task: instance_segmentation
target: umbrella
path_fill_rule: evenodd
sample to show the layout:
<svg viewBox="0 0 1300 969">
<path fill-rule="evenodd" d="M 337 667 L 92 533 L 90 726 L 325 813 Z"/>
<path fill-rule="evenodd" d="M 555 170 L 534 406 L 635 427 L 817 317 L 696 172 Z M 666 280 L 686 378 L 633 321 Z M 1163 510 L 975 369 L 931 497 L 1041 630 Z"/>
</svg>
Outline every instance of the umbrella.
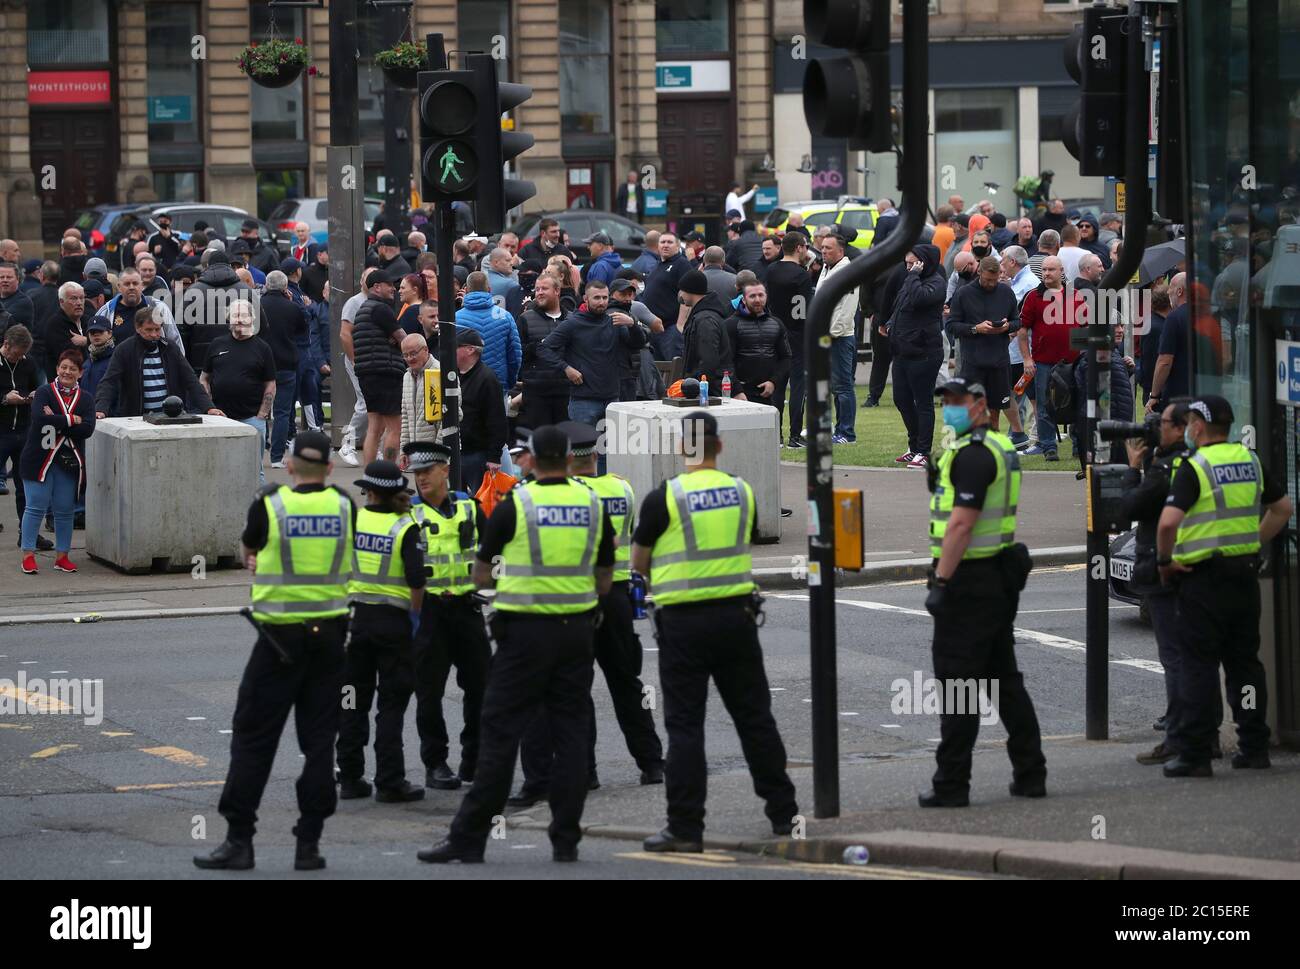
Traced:
<svg viewBox="0 0 1300 969">
<path fill-rule="evenodd" d="M 1187 240 L 1183 237 L 1148 248 L 1144 251 L 1138 274 L 1138 286 L 1146 286 L 1165 275 L 1179 263 L 1187 258 L 1186 244 Z"/>
</svg>

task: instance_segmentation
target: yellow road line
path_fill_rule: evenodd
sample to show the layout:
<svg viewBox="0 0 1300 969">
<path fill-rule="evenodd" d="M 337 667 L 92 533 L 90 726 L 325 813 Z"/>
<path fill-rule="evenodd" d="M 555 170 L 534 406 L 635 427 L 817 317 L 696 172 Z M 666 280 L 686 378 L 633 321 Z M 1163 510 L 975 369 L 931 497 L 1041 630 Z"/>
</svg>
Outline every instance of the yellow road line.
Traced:
<svg viewBox="0 0 1300 969">
<path fill-rule="evenodd" d="M 133 732 L 119 731 L 100 731 L 101 735 L 112 738 L 127 736 L 133 736 Z"/>
<path fill-rule="evenodd" d="M 34 713 L 70 713 L 74 712 L 70 705 L 52 696 L 19 688 L 12 685 L 0 685 L 0 695 L 25 703 L 28 711 Z"/>
<path fill-rule="evenodd" d="M 0 729 L 32 730 L 34 726 L 27 724 L 22 724 L 6 723 L 0 722 Z"/>
<path fill-rule="evenodd" d="M 161 746 L 149 748 L 140 748 L 141 752 L 162 758 L 174 764 L 199 768 L 207 766 L 208 760 L 201 756 L 177 747 L 169 746 Z"/>
<path fill-rule="evenodd" d="M 195 781 L 172 783 L 163 783 L 136 785 L 123 785 L 114 787 L 114 792 L 129 792 L 163 790 L 185 788 L 219 786 L 224 785 L 225 780 L 209 780 L 205 781 Z"/>
<path fill-rule="evenodd" d="M 54 756 L 64 751 L 79 748 L 80 745 L 74 744 L 62 744 L 51 747 L 45 748 L 30 755 L 30 759 L 42 759 Z"/>
</svg>

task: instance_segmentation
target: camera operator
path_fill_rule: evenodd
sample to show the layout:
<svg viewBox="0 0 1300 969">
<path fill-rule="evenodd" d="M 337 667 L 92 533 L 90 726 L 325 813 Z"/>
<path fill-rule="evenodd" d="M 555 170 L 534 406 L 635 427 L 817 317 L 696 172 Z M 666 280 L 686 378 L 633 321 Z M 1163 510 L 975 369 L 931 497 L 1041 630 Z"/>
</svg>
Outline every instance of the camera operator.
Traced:
<svg viewBox="0 0 1300 969">
<path fill-rule="evenodd" d="M 1172 476 L 1189 451 L 1184 438 L 1187 408 L 1192 398 L 1174 398 L 1160 413 L 1158 428 L 1154 426 L 1157 417 L 1152 414 L 1145 437 L 1128 438 L 1125 443 L 1130 465 L 1121 506 L 1121 516 L 1137 521 L 1135 556 L 1130 588 L 1142 596 L 1153 626 L 1160 661 L 1164 669 L 1167 705 L 1162 721 L 1166 730 L 1171 730 L 1179 714 L 1178 685 L 1181 658 L 1176 626 L 1176 597 L 1171 587 L 1162 585 L 1156 564 L 1156 536 L 1158 522 L 1170 490 Z M 1177 753 L 1163 740 L 1151 750 L 1137 755 L 1138 762 L 1149 765 L 1162 764 L 1174 758 Z M 1217 719 L 1223 719 L 1220 700 Z M 1159 441 L 1152 454 L 1149 444 Z M 1222 756 L 1216 745 L 1215 756 Z"/>
</svg>

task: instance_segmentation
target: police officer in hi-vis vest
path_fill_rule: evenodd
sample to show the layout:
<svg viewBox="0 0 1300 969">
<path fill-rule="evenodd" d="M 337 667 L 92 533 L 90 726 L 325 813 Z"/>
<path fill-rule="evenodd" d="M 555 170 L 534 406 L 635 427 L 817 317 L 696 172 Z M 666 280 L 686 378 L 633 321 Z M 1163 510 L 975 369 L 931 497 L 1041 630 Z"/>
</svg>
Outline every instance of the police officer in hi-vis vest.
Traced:
<svg viewBox="0 0 1300 969">
<path fill-rule="evenodd" d="M 427 578 L 419 626 L 415 637 L 416 721 L 420 739 L 420 754 L 426 770 L 425 787 L 450 790 L 474 780 L 482 705 L 492 654 L 472 576 L 473 558 L 485 521 L 477 502 L 464 492 L 449 492 L 448 479 L 452 450 L 442 443 L 412 441 L 403 446 L 420 501 L 412 504 L 410 515 L 422 530 L 426 547 L 425 570 Z M 453 774 L 448 765 L 449 738 L 441 707 L 451 665 L 456 667 L 456 681 L 463 694 L 463 727 L 460 735 L 461 757 L 458 772 Z"/>
<path fill-rule="evenodd" d="M 253 839 L 259 806 L 286 719 L 293 708 L 299 746 L 305 757 L 297 788 L 300 817 L 294 830 L 297 844 L 294 868 L 307 871 L 326 867 L 317 847 L 325 819 L 334 813 L 337 803 L 333 774 L 333 751 L 339 725 L 341 691 L 344 680 L 344 642 L 348 621 L 346 590 L 350 568 L 355 507 L 347 496 L 325 481 L 332 468 L 330 440 L 319 431 L 298 432 L 286 465 L 294 487 L 272 485 L 263 489 L 250 507 L 241 541 L 244 564 L 254 572 L 251 595 L 252 617 L 261 630 L 241 680 L 232 726 L 230 766 L 218 809 L 229 825 L 226 840 L 211 854 L 193 858 L 198 868 L 243 870 L 254 867 Z"/>
<path fill-rule="evenodd" d="M 496 587 L 495 612 L 491 626 L 497 645 L 483 708 L 481 741 L 475 782 L 466 795 L 445 840 L 417 854 L 425 862 L 481 862 L 494 818 L 500 814 L 508 796 L 520 739 L 536 715 L 548 716 L 556 755 L 548 788 L 552 820 L 549 831 L 555 862 L 576 861 L 582 811 L 587 791 L 588 703 L 593 661 L 593 629 L 599 596 L 610 590 L 614 560 L 614 528 L 591 489 L 567 478 L 568 437 L 555 425 L 535 429 L 532 440 L 535 480 L 514 489 L 489 518 L 475 562 L 474 582 L 481 589 Z"/>
<path fill-rule="evenodd" d="M 786 771 L 787 754 L 774 719 L 756 623 L 759 602 L 752 577 L 751 540 L 757 513 L 750 484 L 716 468 L 722 445 L 715 418 L 705 411 L 693 411 L 683 419 L 683 446 L 688 470 L 650 492 L 642 503 L 632 545 L 630 569 L 648 577 L 654 604 L 665 721 L 669 744 L 666 766 L 667 828 L 643 842 L 647 851 L 702 852 L 707 781 L 704 732 L 708 686 L 711 677 L 737 730 L 757 794 L 766 802 L 765 812 L 777 836 L 791 833 L 798 813 L 794 787 Z"/>
<path fill-rule="evenodd" d="M 921 807 L 959 807 L 968 805 L 972 755 L 980 724 L 979 697 L 966 686 L 972 678 L 997 710 L 1008 732 L 1007 750 L 1013 766 L 1012 796 L 1044 797 L 1046 770 L 1038 721 L 1015 659 L 1013 629 L 1019 598 L 1031 567 L 1026 546 L 1015 542 L 1016 514 L 1022 476 L 1015 447 L 1009 438 L 989 428 L 990 414 L 983 386 L 957 377 L 935 390 L 943 399 L 943 422 L 957 437 L 931 468 L 930 537 L 933 560 L 925 606 L 934 618 L 932 653 L 935 677 L 944 684 L 961 681 L 963 689 L 944 690 L 962 709 L 943 709 L 940 719 L 940 741 L 932 789 L 918 796 Z"/>
<path fill-rule="evenodd" d="M 597 474 L 597 446 L 601 437 L 595 428 L 573 420 L 557 424 L 571 439 L 570 478 L 587 485 L 597 494 L 616 531 L 615 567 L 611 591 L 600 599 L 601 620 L 595 632 L 595 658 L 605 676 L 618 722 L 630 753 L 640 769 L 640 782 L 644 785 L 663 783 L 663 753 L 641 676 L 643 651 L 634 627 L 633 608 L 629 593 L 631 528 L 635 513 L 635 497 L 629 483 L 617 474 Z M 553 752 L 546 717 L 537 717 L 521 742 L 520 761 L 525 780 L 519 793 L 506 801 L 509 806 L 529 806 L 547 798 Z M 589 790 L 597 789 L 595 707 L 589 693 Z"/>
<path fill-rule="evenodd" d="M 1211 750 L 1216 731 L 1215 698 L 1219 691 L 1219 664 L 1223 666 L 1227 697 L 1237 726 L 1239 747 L 1231 762 L 1233 768 L 1270 768 L 1265 671 L 1258 657 L 1260 604 L 1258 568 L 1260 550 L 1282 530 L 1292 514 L 1292 502 L 1279 482 L 1264 473 L 1256 455 L 1242 444 L 1227 441 L 1234 417 L 1230 402 L 1218 395 L 1201 395 L 1187 406 L 1185 439 L 1192 449 L 1175 474 L 1157 532 L 1157 561 L 1162 581 L 1176 586 L 1178 641 L 1183 654 L 1179 680 L 1180 716 L 1167 737 L 1178 756 L 1163 766 L 1167 777 L 1211 777 Z"/>
<path fill-rule="evenodd" d="M 368 798 L 373 788 L 363 777 L 371 707 L 376 697 L 374 794 L 377 802 L 398 803 L 423 799 L 424 789 L 406 781 L 402 735 L 405 713 L 415 687 L 412 638 L 418 627 L 426 578 L 424 567 L 425 546 L 422 533 L 409 514 L 409 490 L 402 472 L 392 460 L 371 461 L 355 485 L 368 493 L 368 503 L 356 515 L 352 575 L 347 588 L 353 611 L 347 650 L 346 682 L 355 693 L 344 698 L 337 752 L 341 798 Z"/>
</svg>

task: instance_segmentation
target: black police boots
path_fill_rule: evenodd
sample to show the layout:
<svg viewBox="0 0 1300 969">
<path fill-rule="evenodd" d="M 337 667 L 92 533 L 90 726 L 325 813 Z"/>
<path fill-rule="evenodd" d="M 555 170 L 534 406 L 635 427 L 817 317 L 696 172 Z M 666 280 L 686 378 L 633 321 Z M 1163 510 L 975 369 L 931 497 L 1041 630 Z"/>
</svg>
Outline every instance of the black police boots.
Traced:
<svg viewBox="0 0 1300 969">
<path fill-rule="evenodd" d="M 294 866 L 295 870 L 317 870 L 326 868 L 326 860 L 320 855 L 317 841 L 297 840 Z"/>
<path fill-rule="evenodd" d="M 425 787 L 442 790 L 455 790 L 461 786 L 462 779 L 451 772 L 445 761 L 433 768 L 426 770 L 426 780 Z"/>
<path fill-rule="evenodd" d="M 428 863 L 449 863 L 458 861 L 462 863 L 481 863 L 485 860 L 482 849 L 477 850 L 462 848 L 455 845 L 449 840 L 445 839 L 428 849 L 420 850 L 417 854 L 418 860 Z"/>
<path fill-rule="evenodd" d="M 375 793 L 375 801 L 382 803 L 403 803 L 422 800 L 425 794 L 424 788 L 415 786 L 404 780 L 398 785 L 391 788 L 378 788 Z"/>
<path fill-rule="evenodd" d="M 560 863 L 570 863 L 578 861 L 578 849 L 576 845 L 565 846 L 553 845 L 553 861 Z"/>
<path fill-rule="evenodd" d="M 643 849 L 648 852 L 666 852 L 699 853 L 703 851 L 702 842 L 680 838 L 674 835 L 669 829 L 665 828 L 661 832 L 646 839 L 643 843 Z"/>
<path fill-rule="evenodd" d="M 522 787 L 519 793 L 508 798 L 505 804 L 510 807 L 526 808 L 547 800 L 548 796 L 546 791 Z"/>
<path fill-rule="evenodd" d="M 1251 753 L 1239 751 L 1232 756 L 1231 765 L 1233 769 L 1271 769 L 1271 762 L 1267 751 L 1262 751 Z"/>
<path fill-rule="evenodd" d="M 937 808 L 964 807 L 969 806 L 969 793 L 942 795 L 932 789 L 918 795 L 918 804 L 924 808 Z"/>
<path fill-rule="evenodd" d="M 1172 778 L 1183 777 L 1209 778 L 1213 776 L 1213 772 L 1209 762 L 1199 763 L 1192 762 L 1180 754 L 1163 766 L 1163 776 Z"/>
<path fill-rule="evenodd" d="M 1009 792 L 1012 796 L 1030 798 L 1041 798 L 1046 796 L 1045 781 L 1038 781 L 1018 782 L 1013 780 L 1009 786 Z"/>
<path fill-rule="evenodd" d="M 197 868 L 221 870 L 248 870 L 254 868 L 254 853 L 252 840 L 237 840 L 229 837 L 210 854 L 194 856 L 193 862 Z"/>
<path fill-rule="evenodd" d="M 370 797 L 373 792 L 371 784 L 363 779 L 339 779 L 340 790 L 339 795 L 340 799 L 357 799 Z"/>
<path fill-rule="evenodd" d="M 640 785 L 655 785 L 664 783 L 664 769 L 661 763 L 641 771 L 640 780 Z"/>
</svg>

